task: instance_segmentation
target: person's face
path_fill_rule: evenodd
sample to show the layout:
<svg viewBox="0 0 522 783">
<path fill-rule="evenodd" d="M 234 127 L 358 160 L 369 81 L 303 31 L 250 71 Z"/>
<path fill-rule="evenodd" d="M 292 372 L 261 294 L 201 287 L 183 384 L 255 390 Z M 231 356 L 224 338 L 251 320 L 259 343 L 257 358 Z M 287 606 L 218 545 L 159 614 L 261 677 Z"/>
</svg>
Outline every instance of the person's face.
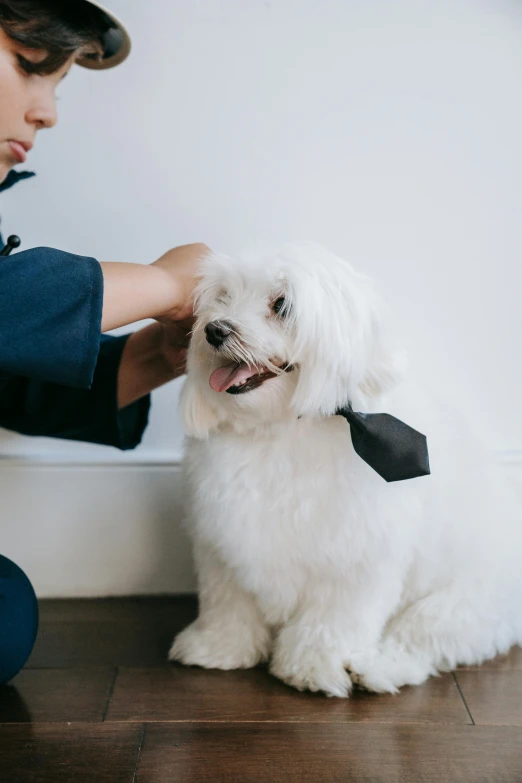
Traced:
<svg viewBox="0 0 522 783">
<path fill-rule="evenodd" d="M 34 144 L 36 133 L 40 129 L 53 127 L 57 121 L 55 90 L 74 62 L 74 56 L 57 71 L 49 75 L 30 74 L 24 68 L 24 61 L 37 63 L 45 59 L 47 55 L 46 50 L 28 49 L 10 39 L 0 27 L 0 184 L 4 181 L 10 169 L 19 163 L 23 163 L 28 152 Z"/>
</svg>

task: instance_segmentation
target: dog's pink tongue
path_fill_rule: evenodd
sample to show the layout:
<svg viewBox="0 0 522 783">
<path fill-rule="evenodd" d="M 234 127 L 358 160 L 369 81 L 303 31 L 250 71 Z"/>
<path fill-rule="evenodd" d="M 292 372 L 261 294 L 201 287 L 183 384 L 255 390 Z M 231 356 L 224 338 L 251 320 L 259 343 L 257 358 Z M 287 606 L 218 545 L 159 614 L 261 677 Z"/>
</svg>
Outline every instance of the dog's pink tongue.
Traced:
<svg viewBox="0 0 522 783">
<path fill-rule="evenodd" d="M 211 388 L 217 392 L 224 392 L 233 385 L 243 382 L 253 375 L 257 373 L 257 369 L 244 363 L 233 362 L 214 371 L 211 375 L 209 381 Z"/>
</svg>

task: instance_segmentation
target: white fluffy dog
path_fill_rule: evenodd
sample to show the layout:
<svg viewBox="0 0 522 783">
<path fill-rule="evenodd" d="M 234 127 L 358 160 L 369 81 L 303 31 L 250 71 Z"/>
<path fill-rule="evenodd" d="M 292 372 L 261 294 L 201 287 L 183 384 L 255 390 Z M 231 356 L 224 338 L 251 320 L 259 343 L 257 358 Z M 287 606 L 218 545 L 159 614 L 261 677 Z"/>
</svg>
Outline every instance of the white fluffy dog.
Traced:
<svg viewBox="0 0 522 783">
<path fill-rule="evenodd" d="M 169 656 L 186 664 L 221 669 L 247 668 L 269 659 L 272 673 L 294 687 L 341 697 L 349 696 L 353 681 L 376 692 L 393 692 L 405 684 L 419 684 L 436 671 L 480 662 L 522 640 L 522 525 L 502 493 L 496 493 L 492 472 L 456 416 L 434 408 L 421 393 L 402 381 L 404 359 L 389 339 L 382 306 L 371 285 L 346 262 L 317 245 L 295 242 L 254 264 L 218 255 L 206 261 L 198 298 L 197 319 L 188 361 L 188 377 L 182 395 L 182 414 L 189 436 L 185 466 L 190 531 L 193 537 L 199 583 L 200 617 L 176 638 Z M 391 413 L 428 436 L 432 476 L 388 484 L 354 452 L 348 423 L 334 412 L 350 402 L 356 411 Z"/>
</svg>

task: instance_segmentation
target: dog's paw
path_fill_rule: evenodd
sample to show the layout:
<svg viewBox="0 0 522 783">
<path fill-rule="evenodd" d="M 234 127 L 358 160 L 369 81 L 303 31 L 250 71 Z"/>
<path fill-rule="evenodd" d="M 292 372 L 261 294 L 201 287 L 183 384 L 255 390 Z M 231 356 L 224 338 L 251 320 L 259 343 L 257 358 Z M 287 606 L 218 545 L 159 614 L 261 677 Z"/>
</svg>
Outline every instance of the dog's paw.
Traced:
<svg viewBox="0 0 522 783">
<path fill-rule="evenodd" d="M 249 631 L 243 627 L 237 628 L 231 627 L 229 623 L 218 626 L 203 626 L 198 619 L 178 635 L 174 640 L 168 656 L 170 661 L 178 661 L 186 665 L 200 666 L 204 668 L 229 670 L 244 668 L 252 668 L 262 661 L 268 659 L 268 633 L 263 630 Z"/>
<path fill-rule="evenodd" d="M 376 667 L 370 667 L 365 671 L 360 672 L 350 671 L 351 677 L 354 684 L 369 691 L 380 694 L 389 693 L 394 694 L 398 693 L 400 685 L 396 685 L 394 676 L 384 667 L 374 666 Z"/>
<path fill-rule="evenodd" d="M 430 675 L 435 674 L 435 670 L 424 657 L 414 655 L 398 645 L 392 644 L 385 644 L 380 650 L 370 654 L 354 656 L 347 665 L 354 683 L 370 691 L 378 693 L 397 693 L 400 688 L 407 685 L 418 685 L 424 682 Z"/>
<path fill-rule="evenodd" d="M 333 655 L 330 650 L 314 649 L 308 649 L 292 650 L 280 645 L 274 654 L 270 667 L 271 673 L 287 684 L 301 691 L 321 692 L 330 697 L 346 698 L 350 695 L 352 688 L 352 683 L 349 675 L 343 667 L 341 659 Z"/>
</svg>

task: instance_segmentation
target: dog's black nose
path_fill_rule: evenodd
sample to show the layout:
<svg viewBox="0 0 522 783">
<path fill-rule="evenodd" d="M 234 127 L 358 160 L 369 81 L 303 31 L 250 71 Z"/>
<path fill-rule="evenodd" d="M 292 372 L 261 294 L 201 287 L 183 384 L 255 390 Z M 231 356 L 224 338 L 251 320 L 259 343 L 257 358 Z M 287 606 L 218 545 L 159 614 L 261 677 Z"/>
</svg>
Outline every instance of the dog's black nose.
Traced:
<svg viewBox="0 0 522 783">
<path fill-rule="evenodd" d="M 206 339 L 211 345 L 217 348 L 222 346 L 232 332 L 232 328 L 225 322 L 211 322 L 205 326 Z"/>
</svg>

